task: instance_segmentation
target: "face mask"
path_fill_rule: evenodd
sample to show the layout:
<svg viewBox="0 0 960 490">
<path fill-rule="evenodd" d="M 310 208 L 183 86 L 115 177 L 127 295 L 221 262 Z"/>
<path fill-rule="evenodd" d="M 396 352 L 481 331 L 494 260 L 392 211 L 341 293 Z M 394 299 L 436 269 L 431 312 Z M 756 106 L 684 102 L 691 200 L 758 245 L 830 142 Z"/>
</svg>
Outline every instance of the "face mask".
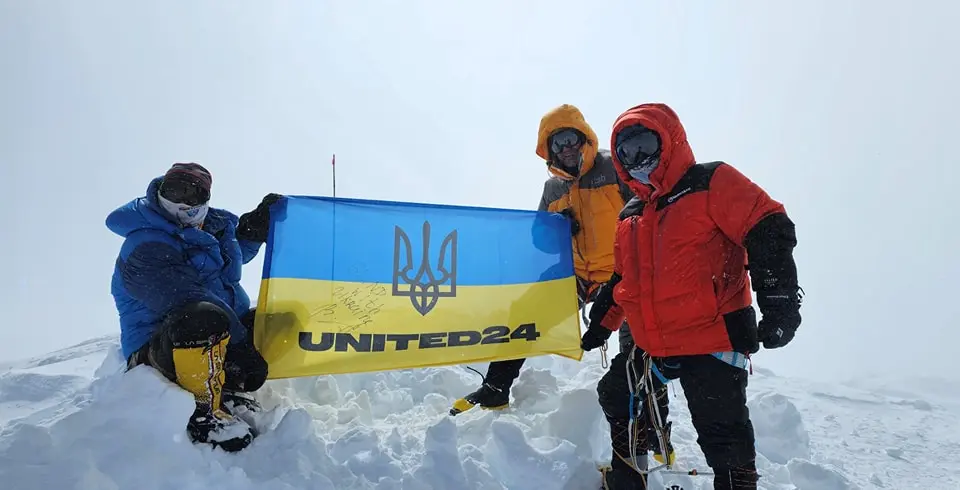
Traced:
<svg viewBox="0 0 960 490">
<path fill-rule="evenodd" d="M 659 163 L 659 156 L 649 156 L 642 161 L 640 165 L 633 167 L 628 170 L 629 175 L 635 179 L 645 184 L 650 184 L 650 175 L 657 167 Z"/>
<path fill-rule="evenodd" d="M 185 204 L 175 203 L 166 199 L 162 196 L 158 196 L 161 206 L 182 225 L 186 226 L 199 228 L 202 224 L 207 214 L 209 207 L 209 203 L 205 203 L 197 206 L 192 206 Z"/>
</svg>

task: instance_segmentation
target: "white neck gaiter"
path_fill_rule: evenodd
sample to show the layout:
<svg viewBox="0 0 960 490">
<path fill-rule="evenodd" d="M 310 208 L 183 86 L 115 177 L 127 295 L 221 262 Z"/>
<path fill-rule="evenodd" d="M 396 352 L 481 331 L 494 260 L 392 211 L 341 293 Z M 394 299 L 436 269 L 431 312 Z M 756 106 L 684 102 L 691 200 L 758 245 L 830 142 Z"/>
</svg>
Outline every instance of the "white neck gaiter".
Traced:
<svg viewBox="0 0 960 490">
<path fill-rule="evenodd" d="M 175 203 L 158 194 L 159 201 L 161 205 L 170 215 L 175 217 L 182 226 L 200 228 L 207 214 L 209 207 L 209 203 L 205 203 L 197 206 L 191 206 L 184 204 Z"/>
</svg>

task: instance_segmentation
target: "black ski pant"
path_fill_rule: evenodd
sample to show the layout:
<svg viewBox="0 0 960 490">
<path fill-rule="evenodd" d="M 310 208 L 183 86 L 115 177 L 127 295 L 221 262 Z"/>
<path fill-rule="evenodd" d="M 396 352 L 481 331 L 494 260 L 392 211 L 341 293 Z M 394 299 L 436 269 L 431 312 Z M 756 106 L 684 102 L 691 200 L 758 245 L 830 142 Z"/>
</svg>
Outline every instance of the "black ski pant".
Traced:
<svg viewBox="0 0 960 490">
<path fill-rule="evenodd" d="M 679 379 L 686 398 L 693 425 L 698 435 L 697 441 L 709 465 L 716 473 L 714 489 L 756 489 L 756 482 L 754 432 L 746 402 L 747 371 L 724 362 L 710 355 L 696 355 L 661 358 L 654 358 L 654 364 L 666 380 Z M 614 459 L 618 457 L 630 461 L 630 434 L 627 429 L 631 418 L 630 407 L 631 392 L 627 376 L 629 352 L 621 352 L 614 357 L 608 371 L 598 383 L 599 402 L 610 425 Z M 634 388 L 634 407 L 643 407 L 634 414 L 635 425 L 634 436 L 638 456 L 644 455 L 650 447 L 655 434 L 651 429 L 651 415 L 646 409 L 646 394 L 640 385 Z M 660 405 L 660 420 L 666 422 L 667 405 L 665 384 L 652 372 L 658 403 L 662 393 L 663 401 Z M 643 372 L 642 352 L 638 347 L 634 359 L 634 382 L 638 382 Z"/>
<path fill-rule="evenodd" d="M 208 340 L 212 337 L 223 335 L 230 330 L 229 317 L 220 307 L 208 302 L 199 302 L 186 305 L 171 312 L 163 318 L 149 341 L 128 359 L 127 370 L 141 364 L 146 364 L 156 369 L 171 381 L 176 382 L 177 376 L 174 364 L 173 349 L 178 347 Z M 247 330 L 247 339 L 242 343 L 235 343 L 228 345 L 224 362 L 225 380 L 223 389 L 238 392 L 252 392 L 257 390 L 265 383 L 269 366 L 253 344 L 253 328 L 255 316 L 255 309 L 250 309 L 240 317 L 240 321 Z"/>
</svg>

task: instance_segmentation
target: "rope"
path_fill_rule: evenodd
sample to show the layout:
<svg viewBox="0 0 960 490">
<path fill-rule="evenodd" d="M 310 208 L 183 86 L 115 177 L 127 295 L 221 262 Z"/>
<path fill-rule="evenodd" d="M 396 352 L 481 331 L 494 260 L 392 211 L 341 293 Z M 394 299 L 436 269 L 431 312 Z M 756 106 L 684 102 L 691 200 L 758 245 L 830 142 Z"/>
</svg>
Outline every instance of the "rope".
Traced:
<svg viewBox="0 0 960 490">
<path fill-rule="evenodd" d="M 637 443 L 636 410 L 635 406 L 636 394 L 635 388 L 642 383 L 643 379 L 638 382 L 634 382 L 636 377 L 635 362 L 636 345 L 631 348 L 630 354 L 626 363 L 626 374 L 630 397 L 629 408 L 628 430 L 629 444 L 629 454 L 632 466 L 636 469 L 640 468 L 637 455 Z M 642 376 L 645 377 L 646 373 Z"/>
<path fill-rule="evenodd" d="M 670 468 L 668 442 L 657 400 L 657 395 L 655 389 L 655 381 L 652 375 L 653 359 L 648 353 L 644 352 L 641 359 L 643 366 L 642 373 L 637 381 L 636 364 L 636 354 L 637 348 L 634 344 L 627 361 L 626 366 L 627 383 L 630 393 L 630 400 L 628 428 L 630 447 L 630 454 L 631 462 L 634 468 L 639 468 L 637 450 L 637 426 L 636 422 L 637 416 L 635 404 L 636 397 L 636 388 L 640 387 L 645 393 L 647 408 L 647 418 L 652 424 L 655 431 L 666 462 L 652 470 L 647 470 L 647 472 L 655 471 L 660 468 L 665 467 Z"/>
<path fill-rule="evenodd" d="M 665 431 L 661 414 L 659 408 L 653 377 L 647 374 L 646 379 L 646 387 L 648 406 L 648 413 L 653 414 L 650 418 L 658 439 L 660 448 L 668 467 L 671 467 L 668 443 L 668 438 Z M 652 358 L 649 356 L 645 356 L 645 369 L 648 374 L 652 368 Z"/>
<path fill-rule="evenodd" d="M 476 373 L 485 381 L 485 375 L 484 375 L 479 371 L 469 366 L 465 366 L 466 368 Z"/>
</svg>

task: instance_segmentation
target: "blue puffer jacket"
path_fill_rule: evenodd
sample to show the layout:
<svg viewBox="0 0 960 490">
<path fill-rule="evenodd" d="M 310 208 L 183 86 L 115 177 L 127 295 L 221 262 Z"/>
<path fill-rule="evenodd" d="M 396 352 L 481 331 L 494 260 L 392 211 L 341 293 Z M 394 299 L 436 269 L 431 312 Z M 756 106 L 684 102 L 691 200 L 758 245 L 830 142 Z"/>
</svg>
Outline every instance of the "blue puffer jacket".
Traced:
<svg viewBox="0 0 960 490">
<path fill-rule="evenodd" d="M 240 284 L 242 266 L 254 258 L 259 251 L 260 243 L 237 239 L 235 235 L 239 217 L 225 210 L 210 207 L 202 230 L 182 227 L 159 205 L 157 194 L 162 177 L 151 180 L 145 196 L 133 200 L 110 213 L 106 220 L 106 227 L 124 239 L 114 270 L 111 289 L 120 318 L 122 352 L 126 358 L 147 343 L 162 317 L 173 308 L 188 302 L 206 300 L 223 307 L 231 317 L 231 343 L 245 340 L 246 332 L 238 318 L 250 308 L 250 298 Z"/>
</svg>

